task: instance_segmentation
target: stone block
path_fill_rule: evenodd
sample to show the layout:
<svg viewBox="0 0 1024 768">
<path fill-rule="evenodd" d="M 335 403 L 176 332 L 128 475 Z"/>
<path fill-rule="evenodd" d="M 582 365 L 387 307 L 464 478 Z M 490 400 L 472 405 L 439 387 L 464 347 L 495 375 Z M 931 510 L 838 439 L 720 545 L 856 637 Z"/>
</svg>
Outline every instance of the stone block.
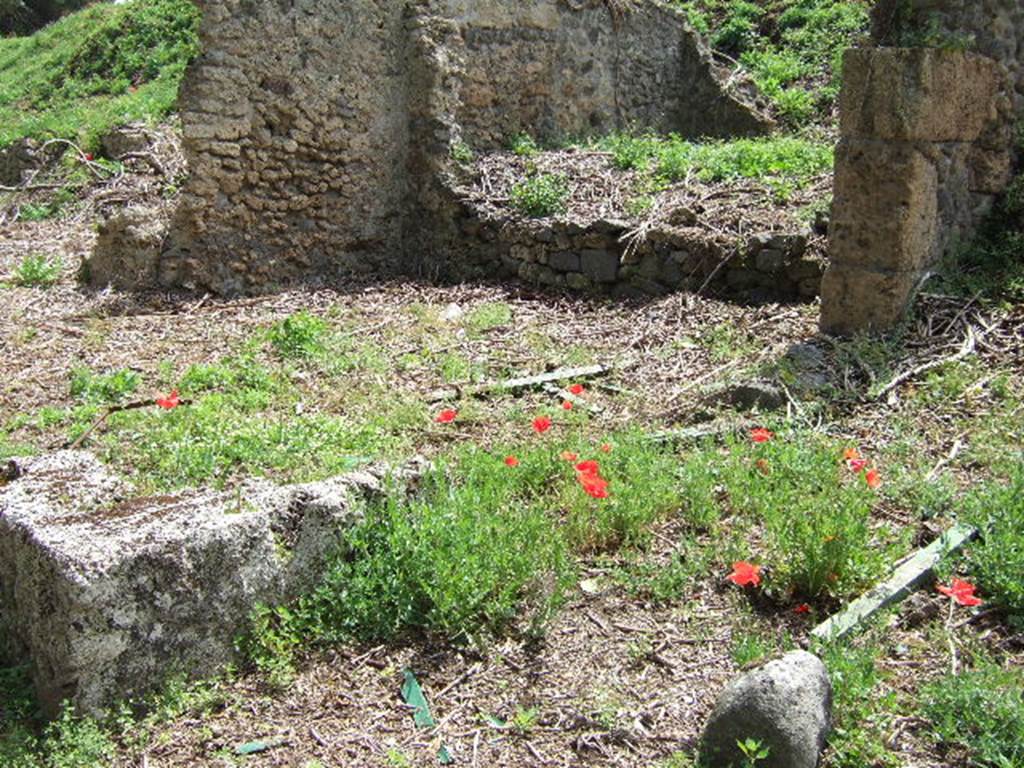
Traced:
<svg viewBox="0 0 1024 768">
<path fill-rule="evenodd" d="M 832 263 L 861 266 L 890 271 L 917 271 L 935 257 L 938 240 L 938 181 L 936 167 L 922 154 L 907 144 L 852 140 L 843 140 L 836 151 L 835 188 L 829 247 Z"/>
<path fill-rule="evenodd" d="M 30 662 L 38 699 L 51 716 L 68 699 L 83 712 L 95 712 L 122 698 L 141 695 L 162 684 L 170 674 L 211 675 L 234 658 L 234 637 L 246 628 L 251 610 L 259 602 L 273 603 L 314 585 L 342 531 L 361 517 L 366 501 L 384 490 L 380 475 L 362 471 L 324 482 L 288 487 L 253 480 L 236 492 L 199 492 L 150 498 L 133 498 L 131 487 L 88 453 L 66 451 L 18 462 L 20 476 L 0 488 L 0 636 L 8 639 L 7 655 Z"/>
<path fill-rule="evenodd" d="M 916 271 L 897 271 L 893 272 L 875 271 L 851 265 L 832 263 L 822 279 L 821 288 L 822 308 L 820 322 L 821 330 L 826 333 L 843 336 L 852 335 L 858 332 L 878 332 L 890 330 L 897 325 L 905 313 L 919 278 Z"/>
<path fill-rule="evenodd" d="M 580 254 L 566 251 L 560 251 L 549 254 L 548 264 L 552 269 L 565 272 L 579 272 L 580 268 Z"/>
<path fill-rule="evenodd" d="M 840 98 L 841 133 L 844 137 L 904 141 L 945 142 L 949 141 L 970 142 L 978 139 L 992 122 L 998 119 L 997 98 L 1005 83 L 999 65 L 994 59 L 968 52 L 922 48 L 858 48 L 846 51 L 843 64 L 844 83 Z"/>
<path fill-rule="evenodd" d="M 620 261 L 619 255 L 613 252 L 602 250 L 586 249 L 580 255 L 580 270 L 596 283 L 613 283 L 617 280 Z"/>
<path fill-rule="evenodd" d="M 785 252 L 781 250 L 771 249 L 764 249 L 757 254 L 755 262 L 758 271 L 774 274 L 782 271 L 786 264 L 787 257 Z"/>
</svg>

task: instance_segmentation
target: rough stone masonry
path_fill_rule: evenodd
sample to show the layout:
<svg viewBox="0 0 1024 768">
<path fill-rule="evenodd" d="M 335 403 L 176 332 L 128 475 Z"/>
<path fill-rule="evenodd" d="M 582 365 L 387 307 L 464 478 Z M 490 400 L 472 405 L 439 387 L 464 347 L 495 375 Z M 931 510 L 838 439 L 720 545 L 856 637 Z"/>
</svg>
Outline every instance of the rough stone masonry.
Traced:
<svg viewBox="0 0 1024 768">
<path fill-rule="evenodd" d="M 830 265 L 822 283 L 822 329 L 840 334 L 889 329 L 899 322 L 909 303 L 941 257 L 966 242 L 1014 177 L 1014 128 L 1024 112 L 1024 6 L 1017 0 L 881 0 L 874 9 L 874 31 L 877 47 L 847 51 L 844 61 L 844 83 L 840 102 L 841 141 L 837 150 L 833 213 L 829 247 Z"/>
<path fill-rule="evenodd" d="M 741 78 L 728 83 L 707 49 L 680 14 L 653 0 L 306 0 L 199 0 L 203 52 L 187 73 L 179 99 L 190 178 L 170 229 L 155 239 L 149 225 L 139 247 L 153 257 L 132 258 L 128 269 L 118 252 L 131 252 L 133 220 L 106 227 L 92 266 L 92 282 L 131 288 L 145 282 L 230 293 L 267 291 L 291 280 L 350 272 L 458 272 L 458 232 L 451 228 L 454 200 L 444 181 L 453 148 L 464 141 L 478 151 L 499 147 L 520 131 L 544 140 L 631 128 L 678 132 L 688 137 L 750 135 L 768 132 L 772 122 L 751 106 Z"/>
</svg>

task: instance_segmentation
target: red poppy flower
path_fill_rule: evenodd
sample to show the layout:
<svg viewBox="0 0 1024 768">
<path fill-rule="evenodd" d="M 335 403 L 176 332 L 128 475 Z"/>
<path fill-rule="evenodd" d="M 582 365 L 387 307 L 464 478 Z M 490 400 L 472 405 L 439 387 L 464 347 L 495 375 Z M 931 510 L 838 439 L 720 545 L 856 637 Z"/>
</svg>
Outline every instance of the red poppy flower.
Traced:
<svg viewBox="0 0 1024 768">
<path fill-rule="evenodd" d="M 752 430 L 751 429 L 750 438 L 754 443 L 759 444 L 766 443 L 773 439 L 774 433 L 765 428 L 759 427 Z"/>
<path fill-rule="evenodd" d="M 532 425 L 534 430 L 537 434 L 542 434 L 550 429 L 552 425 L 552 420 L 547 417 L 539 417 L 534 420 Z"/>
<path fill-rule="evenodd" d="M 954 578 L 949 587 L 939 584 L 936 585 L 937 590 L 953 599 L 954 601 L 963 606 L 970 607 L 981 605 L 983 601 L 974 595 L 976 586 L 964 580 Z"/>
<path fill-rule="evenodd" d="M 847 448 L 844 452 L 843 457 L 843 461 L 848 462 L 854 460 L 861 459 L 860 454 L 856 448 Z"/>
<path fill-rule="evenodd" d="M 799 614 L 806 614 L 810 613 L 811 609 L 810 605 L 803 603 L 794 607 L 793 612 Z"/>
<path fill-rule="evenodd" d="M 748 585 L 759 586 L 761 579 L 760 574 L 761 566 L 744 561 L 738 561 L 733 564 L 733 571 L 727 577 L 728 580 L 739 586 L 744 587 Z"/>
<path fill-rule="evenodd" d="M 452 409 L 447 409 L 440 412 L 435 418 L 435 422 L 441 424 L 445 424 L 453 422 L 456 418 L 458 414 L 456 410 Z"/>
<path fill-rule="evenodd" d="M 577 383 L 569 387 L 568 390 L 571 394 L 578 396 L 583 394 L 585 390 L 582 384 Z"/>
<path fill-rule="evenodd" d="M 869 488 L 876 491 L 882 484 L 881 476 L 878 470 L 873 468 L 864 473 L 865 480 Z"/>
<path fill-rule="evenodd" d="M 609 494 L 608 487 L 608 481 L 595 474 L 588 474 L 580 473 L 578 476 L 579 481 L 587 494 L 596 499 L 601 499 L 608 498 Z"/>
<path fill-rule="evenodd" d="M 570 401 L 564 401 L 562 404 L 562 408 L 567 411 L 572 410 L 573 406 L 572 402 Z"/>
<path fill-rule="evenodd" d="M 613 450 L 612 445 L 608 443 L 605 443 L 600 446 L 600 450 L 605 453 L 609 453 Z"/>
<path fill-rule="evenodd" d="M 511 455 L 504 458 L 504 463 L 509 467 L 515 467 L 519 466 L 520 462 L 515 456 Z"/>
<path fill-rule="evenodd" d="M 165 410 L 172 410 L 180 405 L 180 400 L 178 390 L 174 389 L 166 398 L 157 398 L 155 401 L 156 405 Z"/>
<path fill-rule="evenodd" d="M 868 461 L 861 458 L 847 460 L 847 465 L 849 470 L 855 473 L 859 473 L 865 470 L 868 465 Z"/>
<path fill-rule="evenodd" d="M 576 462 L 578 458 L 578 454 L 567 450 L 561 452 L 560 457 L 563 460 L 570 462 Z"/>
<path fill-rule="evenodd" d="M 94 156 L 90 153 L 85 153 L 84 157 L 87 162 L 91 162 L 94 160 Z"/>
<path fill-rule="evenodd" d="M 599 476 L 600 470 L 598 462 L 593 460 L 586 460 L 575 465 L 576 471 L 583 475 L 588 475 Z"/>
</svg>

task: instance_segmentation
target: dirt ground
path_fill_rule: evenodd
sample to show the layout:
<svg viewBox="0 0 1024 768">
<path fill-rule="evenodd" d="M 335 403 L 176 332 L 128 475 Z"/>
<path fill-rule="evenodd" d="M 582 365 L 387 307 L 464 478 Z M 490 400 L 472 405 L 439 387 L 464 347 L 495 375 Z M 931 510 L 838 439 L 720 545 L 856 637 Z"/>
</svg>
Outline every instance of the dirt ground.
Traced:
<svg viewBox="0 0 1024 768">
<path fill-rule="evenodd" d="M 521 284 L 430 285 L 409 281 L 367 281 L 328 286 L 307 286 L 260 298 L 227 299 L 204 295 L 132 294 L 82 289 L 74 277 L 92 242 L 95 207 L 57 221 L 17 222 L 0 227 L 0 280 L 29 252 L 63 259 L 63 278 L 52 288 L 0 288 L 0 421 L 68 401 L 70 371 L 80 364 L 95 369 L 129 368 L 153 375 L 163 363 L 177 369 L 226 356 L 257 330 L 300 309 L 337 318 L 397 356 L 417 336 L 413 305 L 467 311 L 487 303 L 505 303 L 514 321 L 478 337 L 456 335 L 447 343 L 491 374 L 511 370 L 537 373 L 565 363 L 565 350 L 582 347 L 590 360 L 621 366 L 594 387 L 606 426 L 642 424 L 654 430 L 700 425 L 720 414 L 706 399 L 709 388 L 772 368 L 794 345 L 811 341 L 825 351 L 839 406 L 821 413 L 821 428 L 873 448 L 893 439 L 901 392 L 921 378 L 914 370 L 958 353 L 968 324 L 988 329 L 970 354 L 1019 379 L 1024 347 L 1024 312 L 1020 307 L 997 310 L 942 296 L 926 298 L 892 365 L 894 372 L 910 372 L 904 383 L 876 398 L 865 396 L 877 369 L 817 334 L 815 304 L 745 306 L 707 296 L 676 295 L 632 304 L 538 290 Z M 738 669 L 730 650 L 754 620 L 781 648 L 805 643 L 815 617 L 790 611 L 745 609 L 746 598 L 712 574 L 687 597 L 669 606 L 649 605 L 606 577 L 613 564 L 598 559 L 584 564 L 585 582 L 540 644 L 509 640 L 483 655 L 418 637 L 387 647 L 333 649 L 306 658 L 292 687 L 273 692 L 257 674 L 242 674 L 220 683 L 221 705 L 164 725 L 145 751 L 126 749 L 119 766 L 267 765 L 390 766 L 437 764 L 437 749 L 444 744 L 460 766 L 652 766 L 692 746 L 719 689 Z M 935 640 L 934 618 L 943 603 L 938 596 L 923 595 L 893 624 L 884 641 L 885 689 L 912 702 L 919 685 L 948 668 L 948 650 Z M 961 758 L 938 753 L 919 717 L 897 717 L 887 724 L 887 748 L 905 765 L 917 768 L 953 768 Z M 920 431 L 935 437 L 924 459 L 941 467 L 964 437 L 948 429 L 957 412 L 987 407 L 976 397 L 919 416 Z M 984 615 L 962 627 L 968 643 L 997 650 L 1013 664 L 1024 663 L 1024 637 L 1012 634 L 995 616 Z M 399 693 L 404 668 L 416 671 L 439 726 L 418 731 Z M 395 379 L 394 385 L 427 396 L 447 383 L 435 376 L 410 374 Z M 10 436 L 42 450 L 60 446 L 59 432 L 21 431 Z M 667 561 L 675 542 L 671 523 L 656 532 L 651 561 Z M 237 746 L 258 739 L 276 745 L 244 760 L 233 753 Z M 460 424 L 460 437 L 480 441 L 490 436 L 487 423 Z M 557 403 L 558 394 L 524 394 L 527 406 Z M 971 482 L 971 465 L 955 466 L 960 483 Z M 794 398 L 787 405 L 792 415 L 811 407 Z M 423 450 L 440 450 L 426 434 Z"/>
</svg>

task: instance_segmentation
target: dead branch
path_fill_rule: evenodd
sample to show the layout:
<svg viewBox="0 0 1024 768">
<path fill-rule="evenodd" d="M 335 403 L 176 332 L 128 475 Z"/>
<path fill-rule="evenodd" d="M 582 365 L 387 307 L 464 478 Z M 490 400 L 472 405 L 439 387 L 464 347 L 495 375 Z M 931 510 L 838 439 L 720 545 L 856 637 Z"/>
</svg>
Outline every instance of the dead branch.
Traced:
<svg viewBox="0 0 1024 768">
<path fill-rule="evenodd" d="M 967 331 L 967 336 L 957 353 L 939 358 L 917 366 L 896 376 L 884 387 L 874 395 L 873 400 L 880 400 L 902 384 L 925 373 L 950 363 L 958 362 L 973 354 L 976 348 L 978 339 L 973 327 L 969 325 Z"/>
</svg>

